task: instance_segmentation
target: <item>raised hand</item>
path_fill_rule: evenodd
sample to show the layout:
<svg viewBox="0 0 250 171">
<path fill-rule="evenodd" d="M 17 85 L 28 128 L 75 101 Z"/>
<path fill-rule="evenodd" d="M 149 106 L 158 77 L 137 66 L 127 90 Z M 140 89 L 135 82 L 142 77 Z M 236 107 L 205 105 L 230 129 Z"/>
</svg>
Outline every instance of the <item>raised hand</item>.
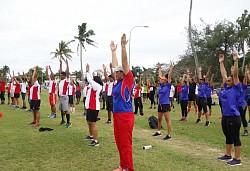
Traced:
<svg viewBox="0 0 250 171">
<path fill-rule="evenodd" d="M 219 62 L 224 62 L 224 56 L 225 55 L 221 54 L 219 56 Z"/>
<path fill-rule="evenodd" d="M 103 64 L 102 66 L 104 71 L 106 68 L 106 66 Z"/>
<path fill-rule="evenodd" d="M 126 39 L 126 34 L 123 34 L 122 38 L 121 36 L 121 46 L 124 47 L 125 47 L 128 41 Z"/>
<path fill-rule="evenodd" d="M 202 71 L 202 67 L 200 67 L 198 69 L 200 73 Z"/>
<path fill-rule="evenodd" d="M 232 53 L 234 61 L 238 60 L 238 54 L 235 52 Z"/>
<path fill-rule="evenodd" d="M 110 62 L 109 67 L 112 68 L 112 63 L 111 64 Z"/>
<path fill-rule="evenodd" d="M 111 41 L 110 46 L 111 51 L 116 51 L 117 47 L 117 45 L 115 45 L 114 41 Z"/>
<path fill-rule="evenodd" d="M 158 61 L 157 66 L 159 68 L 161 68 L 161 65 Z"/>
<path fill-rule="evenodd" d="M 87 62 L 86 68 L 86 72 L 90 71 L 89 70 L 89 64 Z"/>
<path fill-rule="evenodd" d="M 234 66 L 231 66 L 231 72 L 232 74 L 234 70 Z"/>
</svg>

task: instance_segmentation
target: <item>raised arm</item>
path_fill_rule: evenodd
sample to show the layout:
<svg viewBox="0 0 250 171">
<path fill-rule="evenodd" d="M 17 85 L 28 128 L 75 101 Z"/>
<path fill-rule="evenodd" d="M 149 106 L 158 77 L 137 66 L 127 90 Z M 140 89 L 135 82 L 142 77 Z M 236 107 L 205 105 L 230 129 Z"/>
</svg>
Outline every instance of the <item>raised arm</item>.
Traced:
<svg viewBox="0 0 250 171">
<path fill-rule="evenodd" d="M 69 76 L 69 71 L 68 60 L 67 59 L 65 60 L 66 66 L 66 77 L 68 80 Z"/>
<path fill-rule="evenodd" d="M 197 83 L 197 72 L 195 68 L 194 73 L 194 79 L 193 77 L 195 83 L 196 81 Z"/>
<path fill-rule="evenodd" d="M 52 80 L 55 80 L 55 76 L 51 68 L 51 66 L 48 66 L 48 67 L 50 71 L 50 75 Z"/>
<path fill-rule="evenodd" d="M 211 77 L 210 81 L 210 85 L 213 86 L 213 82 L 214 74 L 212 74 Z"/>
<path fill-rule="evenodd" d="M 161 78 L 162 76 L 161 64 L 159 63 L 157 64 L 159 77 Z"/>
<path fill-rule="evenodd" d="M 220 54 L 219 57 L 220 68 L 221 74 L 223 81 L 223 83 L 225 83 L 227 79 L 227 73 L 224 66 L 224 55 L 222 54 Z"/>
<path fill-rule="evenodd" d="M 126 45 L 128 41 L 126 40 L 126 36 L 124 33 L 121 39 L 121 43 L 122 49 L 121 51 L 122 55 L 122 60 L 121 58 L 122 63 L 123 71 L 124 69 L 124 74 L 126 74 L 130 71 L 129 67 L 130 67 L 128 64 L 127 54 L 126 49 Z"/>
<path fill-rule="evenodd" d="M 34 70 L 31 81 L 31 85 L 33 85 L 37 80 L 37 74 L 38 66 L 36 66 L 35 65 Z"/>
<path fill-rule="evenodd" d="M 115 45 L 114 41 L 111 41 L 110 47 L 112 54 L 112 67 L 115 68 L 118 66 L 118 62 L 116 54 L 117 45 Z"/>
<path fill-rule="evenodd" d="M 168 75 L 168 83 L 172 82 L 171 81 L 172 71 L 172 61 L 170 61 L 170 69 Z"/>
<path fill-rule="evenodd" d="M 49 79 L 48 68 L 48 66 L 46 66 L 45 78 L 48 79 Z"/>
<path fill-rule="evenodd" d="M 209 76 L 211 69 L 211 65 L 210 67 L 209 65 L 208 70 L 205 77 L 205 82 L 208 82 L 209 78 Z"/>
<path fill-rule="evenodd" d="M 245 66 L 245 70 L 243 82 L 244 85 L 248 85 L 247 84 L 248 70 L 247 65 Z"/>
<path fill-rule="evenodd" d="M 201 78 L 202 80 L 202 75 L 201 71 L 202 73 L 202 68 L 200 66 L 198 70 L 199 70 L 198 76 L 200 80 Z"/>
<path fill-rule="evenodd" d="M 104 75 L 105 81 L 106 83 L 108 81 L 108 77 L 106 69 L 106 66 L 103 64 L 102 66 L 104 71 Z"/>
<path fill-rule="evenodd" d="M 236 86 L 239 82 L 238 73 L 238 56 L 236 52 L 233 52 L 234 67 L 233 76 L 234 83 Z"/>
<path fill-rule="evenodd" d="M 62 60 L 58 61 L 60 62 L 59 73 L 60 75 L 62 71 Z"/>
<path fill-rule="evenodd" d="M 114 80 L 115 78 L 113 70 L 112 63 L 110 63 L 109 68 L 110 66 L 111 75 Z"/>
<path fill-rule="evenodd" d="M 19 72 L 18 71 L 18 76 L 22 83 L 23 80 Z"/>
</svg>

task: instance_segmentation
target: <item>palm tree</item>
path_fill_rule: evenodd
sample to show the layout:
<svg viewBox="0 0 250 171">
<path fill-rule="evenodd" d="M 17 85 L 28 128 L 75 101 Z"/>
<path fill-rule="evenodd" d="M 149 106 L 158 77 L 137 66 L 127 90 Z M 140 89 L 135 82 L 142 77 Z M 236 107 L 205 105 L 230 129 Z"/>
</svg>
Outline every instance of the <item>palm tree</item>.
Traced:
<svg viewBox="0 0 250 171">
<path fill-rule="evenodd" d="M 73 52 L 68 46 L 70 43 L 75 41 L 76 40 L 72 40 L 67 42 L 66 41 L 62 41 L 59 43 L 59 47 L 58 50 L 57 48 L 55 52 L 51 52 L 50 54 L 55 56 L 52 57 L 52 59 L 55 58 L 59 58 L 57 59 L 66 61 L 66 59 L 71 60 L 72 57 L 70 53 L 74 53 Z"/>
<path fill-rule="evenodd" d="M 79 49 L 80 46 L 80 56 L 81 72 L 83 76 L 82 60 L 82 47 L 86 52 L 85 43 L 86 43 L 92 46 L 97 47 L 95 44 L 97 44 L 97 43 L 89 38 L 91 36 L 95 35 L 94 31 L 90 29 L 90 30 L 87 31 L 87 23 L 83 23 L 80 25 L 78 25 L 78 36 L 74 36 L 74 39 L 78 40 L 79 42 L 77 49 Z"/>
<path fill-rule="evenodd" d="M 192 32 L 191 28 L 192 30 L 191 25 L 191 20 L 192 6 L 192 0 L 190 0 L 190 4 L 189 19 L 189 30 L 188 28 L 189 34 L 189 39 L 191 46 L 192 52 L 195 60 L 195 64 L 197 72 L 198 74 L 199 63 L 198 62 L 198 58 L 194 47 L 194 43 L 193 42 L 191 32 Z"/>
</svg>

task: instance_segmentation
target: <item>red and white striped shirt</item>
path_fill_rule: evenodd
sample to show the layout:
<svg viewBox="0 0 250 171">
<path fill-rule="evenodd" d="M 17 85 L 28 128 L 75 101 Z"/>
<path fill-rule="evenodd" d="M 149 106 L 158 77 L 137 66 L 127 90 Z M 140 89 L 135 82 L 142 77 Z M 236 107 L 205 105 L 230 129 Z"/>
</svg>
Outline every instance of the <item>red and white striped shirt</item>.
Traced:
<svg viewBox="0 0 250 171">
<path fill-rule="evenodd" d="M 72 95 L 75 96 L 76 92 L 75 93 L 76 89 L 76 87 L 73 83 L 73 85 L 69 84 L 68 87 L 68 95 Z"/>
<path fill-rule="evenodd" d="M 49 80 L 49 94 L 53 93 L 56 94 L 57 94 L 56 90 L 57 82 L 56 80 Z"/>
<path fill-rule="evenodd" d="M 100 93 L 102 90 L 102 86 L 94 81 L 94 79 L 93 81 L 89 72 L 87 72 L 87 80 L 91 86 L 92 87 L 87 90 L 87 94 L 85 104 L 86 109 L 96 110 L 100 110 L 100 103 L 99 99 L 100 97 Z"/>
<path fill-rule="evenodd" d="M 114 82 L 107 81 L 109 82 L 105 83 L 108 85 L 107 92 L 107 96 L 112 96 L 112 92 L 114 84 Z"/>
<path fill-rule="evenodd" d="M 40 98 L 40 85 L 37 80 L 30 88 L 30 99 L 33 100 L 39 100 Z"/>
<path fill-rule="evenodd" d="M 59 96 L 67 96 L 68 94 L 68 86 L 70 81 L 69 78 L 64 78 L 66 79 L 60 80 L 59 85 Z"/>
</svg>

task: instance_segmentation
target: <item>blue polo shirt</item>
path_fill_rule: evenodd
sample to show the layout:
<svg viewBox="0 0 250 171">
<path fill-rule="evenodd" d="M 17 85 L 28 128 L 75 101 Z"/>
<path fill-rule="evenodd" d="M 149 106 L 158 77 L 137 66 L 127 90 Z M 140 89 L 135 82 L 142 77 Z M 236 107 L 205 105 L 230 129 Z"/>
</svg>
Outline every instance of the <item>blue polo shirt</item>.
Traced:
<svg viewBox="0 0 250 171">
<path fill-rule="evenodd" d="M 240 83 L 241 86 L 240 95 L 238 99 L 238 106 L 247 106 L 246 100 L 245 99 L 246 95 L 247 85 Z"/>
<path fill-rule="evenodd" d="M 212 86 L 208 86 L 206 93 L 206 98 L 211 98 L 211 95 L 213 88 Z"/>
<path fill-rule="evenodd" d="M 206 94 L 208 86 L 208 82 L 203 83 L 205 84 L 200 84 L 198 87 L 198 97 L 201 97 L 206 98 Z"/>
<path fill-rule="evenodd" d="M 170 83 L 166 83 L 168 84 L 160 84 L 159 91 L 158 89 L 159 100 L 159 104 L 170 104 L 169 96 L 171 87 L 172 84 Z"/>
<path fill-rule="evenodd" d="M 240 95 L 241 85 L 239 84 L 235 85 L 231 87 L 227 87 L 226 82 L 224 85 L 224 89 L 221 93 L 222 112 L 222 115 L 225 116 L 240 116 L 240 114 L 238 108 L 238 99 Z"/>
<path fill-rule="evenodd" d="M 181 93 L 180 100 L 188 100 L 188 92 L 189 86 L 185 85 L 186 86 L 182 86 Z"/>
<path fill-rule="evenodd" d="M 128 72 L 130 73 L 124 75 L 123 79 L 122 79 L 116 83 L 115 83 L 112 91 L 113 95 L 113 111 L 114 115 L 116 113 L 133 112 L 132 103 L 132 93 L 134 85 L 134 79 L 133 75 L 131 71 Z"/>
</svg>

